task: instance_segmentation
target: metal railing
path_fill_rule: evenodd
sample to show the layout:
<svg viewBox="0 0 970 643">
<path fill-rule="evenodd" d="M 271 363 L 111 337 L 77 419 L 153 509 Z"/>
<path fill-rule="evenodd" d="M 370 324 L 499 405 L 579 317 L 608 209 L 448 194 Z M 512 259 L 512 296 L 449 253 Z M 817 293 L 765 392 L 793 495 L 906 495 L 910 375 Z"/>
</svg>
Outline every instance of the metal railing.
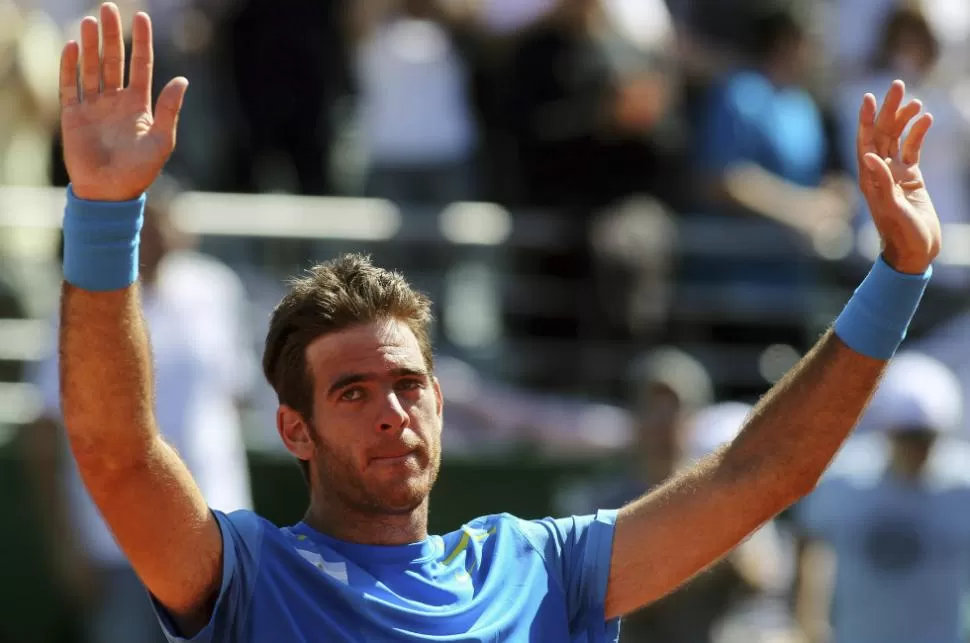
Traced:
<svg viewBox="0 0 970 643">
<path fill-rule="evenodd" d="M 579 293 L 576 281 L 558 275 L 516 271 L 514 257 L 569 249 L 583 232 L 575 223 L 549 212 L 511 211 L 492 203 L 455 203 L 441 210 L 401 208 L 384 200 L 278 195 L 243 195 L 188 192 L 173 203 L 173 216 L 182 229 L 201 238 L 230 264 L 244 264 L 277 277 L 295 272 L 316 258 L 345 250 L 370 251 L 378 262 L 405 270 L 411 279 L 437 300 L 451 345 L 491 364 L 512 381 L 542 370 L 580 367 L 589 381 L 617 374 L 608 372 L 632 350 L 628 343 L 597 339 L 512 336 L 486 328 L 472 332 L 453 328 L 471 319 L 453 312 L 475 303 L 477 318 L 509 310 L 541 320 L 575 315 Z M 793 241 L 791 235 L 756 220 L 732 220 L 729 225 L 685 216 L 677 221 L 675 256 L 683 260 L 719 258 L 786 257 L 795 252 L 821 264 L 838 262 L 855 253 L 874 258 L 879 246 L 871 232 L 853 236 L 847 229 L 812 241 Z M 672 324 L 714 318 L 739 324 L 804 323 L 808 328 L 825 326 L 846 299 L 848 289 L 823 282 L 805 294 L 809 301 L 797 303 L 785 288 L 749 288 L 743 298 L 700 284 L 681 283 L 670 315 Z M 56 236 L 62 220 L 64 189 L 0 187 L 0 235 L 15 228 L 19 235 Z M 701 341 L 688 347 L 707 363 L 715 378 L 757 387 L 767 382 L 762 351 Z M 48 353 L 51 339 L 47 319 L 0 320 L 0 360 L 32 361 Z M 18 423 L 35 411 L 37 400 L 21 383 L 0 383 L 0 422 Z M 945 231 L 948 241 L 942 263 L 970 267 L 970 226 L 953 224 Z M 585 343 L 580 353 L 593 358 L 581 365 L 575 362 L 577 340 Z M 25 256 L 20 259 L 43 262 L 54 258 Z M 27 294 L 55 299 L 56 292 Z"/>
</svg>

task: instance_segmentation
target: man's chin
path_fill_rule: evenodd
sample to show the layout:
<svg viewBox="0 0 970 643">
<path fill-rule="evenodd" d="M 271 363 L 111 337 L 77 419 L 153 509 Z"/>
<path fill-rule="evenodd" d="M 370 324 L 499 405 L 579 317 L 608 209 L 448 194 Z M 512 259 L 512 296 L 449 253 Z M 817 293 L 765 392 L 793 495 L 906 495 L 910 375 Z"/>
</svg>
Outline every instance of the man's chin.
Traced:
<svg viewBox="0 0 970 643">
<path fill-rule="evenodd" d="M 374 497 L 378 506 L 391 513 L 400 514 L 409 513 L 419 508 L 426 500 L 430 493 L 431 486 L 425 477 L 421 475 L 419 479 L 400 481 L 392 485 L 383 485 L 375 490 Z"/>
</svg>

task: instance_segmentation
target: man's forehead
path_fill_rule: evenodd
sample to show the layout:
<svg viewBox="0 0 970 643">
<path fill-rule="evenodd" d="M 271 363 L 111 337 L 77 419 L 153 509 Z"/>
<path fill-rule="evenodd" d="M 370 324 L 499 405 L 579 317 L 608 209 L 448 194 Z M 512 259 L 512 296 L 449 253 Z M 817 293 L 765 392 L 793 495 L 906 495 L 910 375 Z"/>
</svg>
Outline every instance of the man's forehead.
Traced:
<svg viewBox="0 0 970 643">
<path fill-rule="evenodd" d="M 416 337 L 409 327 L 402 322 L 394 320 L 356 326 L 322 336 L 310 344 L 307 349 L 307 359 L 318 376 L 325 371 L 337 370 L 342 371 L 353 368 L 367 367 L 372 370 L 382 367 L 391 368 L 399 368 L 406 367 L 420 369 L 424 367 L 420 345 Z"/>
</svg>

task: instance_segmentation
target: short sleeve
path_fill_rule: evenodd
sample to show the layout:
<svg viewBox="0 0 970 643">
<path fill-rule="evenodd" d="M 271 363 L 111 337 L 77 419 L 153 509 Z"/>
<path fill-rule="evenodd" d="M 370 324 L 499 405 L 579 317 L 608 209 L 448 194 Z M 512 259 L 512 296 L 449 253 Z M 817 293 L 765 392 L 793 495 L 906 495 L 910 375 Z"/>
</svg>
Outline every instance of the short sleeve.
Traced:
<svg viewBox="0 0 970 643">
<path fill-rule="evenodd" d="M 576 516 L 558 519 L 548 518 L 532 521 L 520 520 L 520 527 L 528 539 L 543 557 L 547 566 L 564 591 L 571 632 L 576 632 L 593 628 L 603 628 L 604 634 L 611 628 L 618 627 L 618 620 L 607 622 L 605 618 L 605 603 L 612 553 L 613 539 L 617 510 L 601 510 L 594 515 Z"/>
<path fill-rule="evenodd" d="M 736 163 L 750 159 L 752 155 L 747 148 L 749 136 L 746 131 L 746 121 L 735 99 L 737 93 L 729 85 L 715 89 L 708 103 L 703 119 L 699 140 L 699 152 L 698 163 L 705 170 L 713 174 L 720 174 Z"/>
<path fill-rule="evenodd" d="M 249 511 L 238 511 L 228 515 L 217 511 L 212 511 L 219 525 L 223 543 L 222 579 L 219 594 L 209 621 L 203 629 L 192 638 L 183 638 L 166 610 L 155 599 L 151 600 L 166 637 L 170 643 L 233 643 L 244 639 L 243 630 L 258 575 L 260 553 L 264 526 L 261 518 Z"/>
</svg>

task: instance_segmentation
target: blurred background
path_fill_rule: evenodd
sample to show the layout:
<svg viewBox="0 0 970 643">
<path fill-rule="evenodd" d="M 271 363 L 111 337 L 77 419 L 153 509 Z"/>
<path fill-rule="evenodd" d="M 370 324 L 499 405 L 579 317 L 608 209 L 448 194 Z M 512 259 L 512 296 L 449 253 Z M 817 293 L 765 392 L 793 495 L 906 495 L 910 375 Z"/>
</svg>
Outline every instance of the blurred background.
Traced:
<svg viewBox="0 0 970 643">
<path fill-rule="evenodd" d="M 382 266 L 399 269 L 435 300 L 437 367 L 446 398 L 445 460 L 432 501 L 431 530 L 451 531 L 478 514 L 507 511 L 526 517 L 588 512 L 629 501 L 733 436 L 753 402 L 792 367 L 834 319 L 880 249 L 855 186 L 855 122 L 864 92 L 882 93 L 898 77 L 936 118 L 921 164 L 945 229 L 945 250 L 907 343 L 913 355 L 863 425 L 814 496 L 757 533 L 728 558 L 668 599 L 627 620 L 622 641 L 954 642 L 965 639 L 970 572 L 970 460 L 962 402 L 970 385 L 970 40 L 970 3 L 962 0 L 216 0 L 122 0 L 126 23 L 135 10 L 149 10 L 155 24 L 157 90 L 175 74 L 190 78 L 177 149 L 151 196 L 142 246 L 146 317 L 153 337 L 160 427 L 185 458 L 213 507 L 252 507 L 280 525 L 301 520 L 307 497 L 300 473 L 275 434 L 275 397 L 260 375 L 259 360 L 269 315 L 291 276 L 341 251 L 366 251 Z M 0 509 L 0 639 L 12 642 L 138 643 L 159 636 L 136 617 L 147 604 L 78 482 L 59 429 L 55 336 L 60 274 L 60 225 L 66 180 L 58 143 L 57 62 L 61 45 L 93 7 L 87 0 L 0 0 Z"/>
</svg>

